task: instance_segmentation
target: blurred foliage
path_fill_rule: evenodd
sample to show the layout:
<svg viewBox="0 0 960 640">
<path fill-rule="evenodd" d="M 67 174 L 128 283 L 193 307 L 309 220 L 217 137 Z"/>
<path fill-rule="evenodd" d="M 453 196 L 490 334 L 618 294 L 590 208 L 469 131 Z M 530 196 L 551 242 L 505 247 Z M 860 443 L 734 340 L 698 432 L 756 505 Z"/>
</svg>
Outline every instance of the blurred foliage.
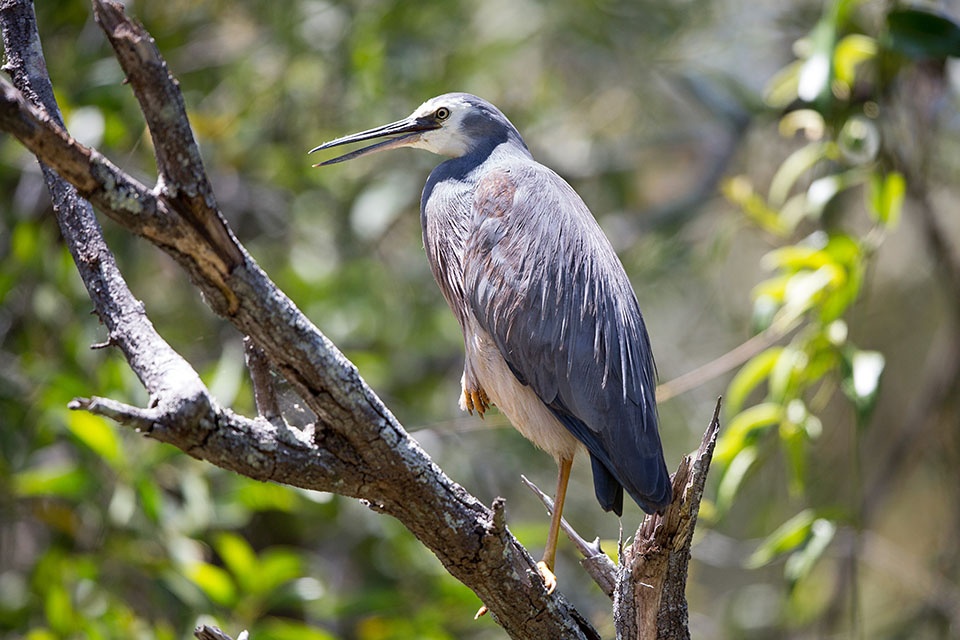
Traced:
<svg viewBox="0 0 960 640">
<path fill-rule="evenodd" d="M 848 526 L 862 532 L 862 464 L 856 443 L 851 464 L 857 499 L 843 502 L 809 492 L 811 444 L 824 435 L 824 423 L 818 415 L 839 391 L 848 401 L 853 420 L 827 425 L 831 429 L 849 429 L 854 443 L 871 436 L 871 418 L 879 398 L 886 357 L 881 352 L 861 349 L 854 342 L 847 322 L 867 288 L 867 276 L 884 240 L 899 224 L 907 191 L 906 178 L 898 169 L 901 158 L 890 148 L 897 141 L 885 138 L 884 117 L 892 84 L 919 59 L 944 65 L 948 57 L 960 56 L 960 24 L 922 8 L 894 9 L 883 16 L 879 27 L 864 24 L 861 0 L 834 0 L 808 35 L 797 42 L 798 59 L 773 77 L 764 96 L 768 105 L 784 111 L 778 122 L 781 135 L 800 143 L 773 172 L 767 195 L 759 194 L 751 179 L 740 175 L 725 182 L 724 193 L 752 222 L 784 243 L 766 254 L 760 264 L 773 275 L 753 287 L 754 328 L 793 334 L 786 344 L 768 347 L 745 364 L 731 381 L 726 394 L 727 427 L 715 450 L 720 477 L 714 516 L 727 515 L 755 468 L 775 461 L 784 469 L 792 502 L 810 505 L 770 532 L 746 562 L 755 569 L 787 557 L 782 569 L 791 591 L 813 574 L 819 560 L 829 552 L 839 526 Z M 823 612 L 834 604 L 824 602 Z"/>
<path fill-rule="evenodd" d="M 924 247 L 896 244 L 916 226 L 908 205 L 918 171 L 949 201 L 958 158 L 956 118 L 918 119 L 905 97 L 926 96 L 908 81 L 924 70 L 945 85 L 958 40 L 955 20 L 930 10 L 866 3 L 625 2 L 290 0 L 131 2 L 129 9 L 156 38 L 182 89 L 222 209 L 242 241 L 265 269 L 339 347 L 445 470 L 483 500 L 506 496 L 511 530 L 534 551 L 543 544 L 548 521 L 518 480 L 521 471 L 550 487 L 555 465 L 492 415 L 483 425 L 457 411 L 462 339 L 431 278 L 422 250 L 417 210 L 420 187 L 436 159 L 410 150 L 327 169 L 312 169 L 305 151 L 326 139 L 402 117 L 430 95 L 464 89 L 493 100 L 517 124 L 536 157 L 570 179 L 606 228 L 637 288 L 665 379 L 692 369 L 746 339 L 746 328 L 788 335 L 740 368 L 660 407 L 668 462 L 696 446 L 718 392 L 727 395 L 725 434 L 717 452 L 716 489 L 688 585 L 695 637 L 783 637 L 860 631 L 865 637 L 947 637 L 955 627 L 931 590 L 892 585 L 874 554 L 853 582 L 843 583 L 848 532 L 892 545 L 917 584 L 955 594 L 959 574 L 955 421 L 937 432 L 937 455 L 913 452 L 930 471 L 911 475 L 890 503 L 891 521 L 859 517 L 872 448 L 896 431 L 939 327 L 950 323 L 948 305 L 938 304 Z M 92 416 L 65 410 L 70 399 L 94 394 L 143 405 L 148 399 L 118 353 L 88 348 L 106 338 L 57 232 L 36 162 L 12 140 L 2 138 L 0 153 L 0 634 L 16 638 L 183 638 L 200 621 L 259 638 L 500 638 L 502 633 L 490 619 L 471 620 L 480 603 L 399 525 L 348 499 L 256 483 L 209 466 Z M 150 185 L 155 179 L 150 139 L 116 62 L 84 1 L 64 0 L 36 4 L 47 64 L 71 133 Z M 104 229 L 126 277 L 162 334 L 194 364 L 220 401 L 243 413 L 253 411 L 238 334 L 211 314 L 171 260 L 107 223 Z M 587 465 L 577 464 L 566 513 L 582 534 L 616 542 L 618 523 L 597 510 Z M 605 634 L 611 636 L 610 603 L 581 573 L 572 552 L 561 545 L 560 587 Z M 938 515 L 929 528 L 903 530 L 913 508 Z M 623 530 L 632 531 L 642 514 L 629 506 Z"/>
</svg>

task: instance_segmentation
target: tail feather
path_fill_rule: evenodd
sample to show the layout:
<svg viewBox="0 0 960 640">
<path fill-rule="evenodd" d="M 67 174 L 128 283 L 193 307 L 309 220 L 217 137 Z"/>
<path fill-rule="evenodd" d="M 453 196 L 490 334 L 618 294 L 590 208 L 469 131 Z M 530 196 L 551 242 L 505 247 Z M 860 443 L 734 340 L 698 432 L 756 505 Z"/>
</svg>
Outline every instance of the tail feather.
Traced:
<svg viewBox="0 0 960 640">
<path fill-rule="evenodd" d="M 592 454 L 590 456 L 593 474 L 596 498 L 605 512 L 612 511 L 622 517 L 623 503 L 623 487 L 600 459 Z"/>
</svg>

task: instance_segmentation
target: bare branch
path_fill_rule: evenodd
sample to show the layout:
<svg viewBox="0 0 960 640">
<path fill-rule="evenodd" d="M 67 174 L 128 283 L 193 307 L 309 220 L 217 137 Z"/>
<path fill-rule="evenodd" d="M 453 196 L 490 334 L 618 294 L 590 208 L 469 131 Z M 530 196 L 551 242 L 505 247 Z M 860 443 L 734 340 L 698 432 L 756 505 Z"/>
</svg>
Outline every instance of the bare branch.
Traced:
<svg viewBox="0 0 960 640">
<path fill-rule="evenodd" d="M 51 194 L 59 226 L 101 320 L 109 330 L 109 342 L 121 349 L 136 374 L 154 399 L 173 387 L 186 397 L 198 397 L 203 385 L 191 367 L 156 333 L 141 304 L 128 289 L 104 240 L 100 226 L 89 203 L 78 196 L 77 188 L 86 189 L 89 195 L 101 194 L 100 200 L 122 207 L 131 203 L 121 194 L 128 193 L 127 184 L 112 181 L 114 188 L 110 193 L 99 187 L 95 174 L 105 182 L 111 181 L 118 170 L 101 156 L 78 145 L 62 128 L 62 119 L 46 72 L 32 5 L 22 2 L 4 2 L 0 7 L 4 47 L 7 59 L 6 68 L 20 87 L 20 92 L 0 77 L 0 117 L 4 129 L 16 135 L 38 158 Z M 68 178 L 72 185 L 56 174 L 43 160 L 55 157 L 58 172 Z M 21 91 L 36 104 L 30 105 L 24 100 Z"/>
<path fill-rule="evenodd" d="M 217 207 L 214 194 L 203 165 L 199 149 L 190 126 L 182 94 L 176 81 L 172 76 L 153 39 L 140 24 L 126 17 L 122 3 L 111 0 L 94 0 L 93 5 L 95 19 L 107 35 L 137 99 L 153 139 L 160 181 L 158 187 L 165 199 L 172 202 L 185 219 L 203 235 L 209 245 L 226 265 L 237 265 L 243 261 L 242 254 Z"/>
<path fill-rule="evenodd" d="M 593 542 L 589 542 L 580 535 L 562 516 L 560 525 L 563 531 L 574 544 L 580 553 L 584 556 L 580 563 L 588 574 L 608 597 L 613 598 L 617 572 L 616 566 L 601 548 L 597 537 Z M 521 476 L 522 481 L 540 500 L 546 508 L 548 515 L 552 515 L 554 504 L 554 500 L 525 477 Z"/>
<path fill-rule="evenodd" d="M 199 625 L 194 631 L 194 636 L 199 640 L 232 640 L 234 639 L 217 627 L 206 625 Z M 238 636 L 237 640 L 247 640 L 248 636 L 247 632 L 245 631 Z"/>
<path fill-rule="evenodd" d="M 784 317 L 775 322 L 771 326 L 715 359 L 657 386 L 656 394 L 659 403 L 692 390 L 739 367 L 792 333 L 800 324 L 800 317 Z"/>
<path fill-rule="evenodd" d="M 685 589 L 691 545 L 700 504 L 719 429 L 720 398 L 718 399 L 712 419 L 697 450 L 684 458 L 673 478 L 674 500 L 664 513 L 648 515 L 638 529 L 633 544 L 621 555 L 615 597 L 615 622 L 620 640 L 680 638 L 689 638 Z"/>
</svg>

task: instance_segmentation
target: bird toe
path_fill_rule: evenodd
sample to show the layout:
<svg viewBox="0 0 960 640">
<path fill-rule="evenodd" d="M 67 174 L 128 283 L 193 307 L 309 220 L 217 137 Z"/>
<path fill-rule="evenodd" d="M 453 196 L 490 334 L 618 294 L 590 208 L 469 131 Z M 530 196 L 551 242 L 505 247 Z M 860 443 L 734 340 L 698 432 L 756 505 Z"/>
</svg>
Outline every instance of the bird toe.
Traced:
<svg viewBox="0 0 960 640">
<path fill-rule="evenodd" d="M 488 396 L 482 388 L 470 389 L 465 388 L 463 392 L 464 394 L 464 407 L 471 415 L 476 411 L 479 417 L 483 418 L 484 414 L 491 404 Z"/>
<path fill-rule="evenodd" d="M 557 577 L 545 561 L 541 561 L 537 563 L 537 569 L 540 576 L 543 581 L 547 594 L 552 594 L 557 586 Z"/>
</svg>

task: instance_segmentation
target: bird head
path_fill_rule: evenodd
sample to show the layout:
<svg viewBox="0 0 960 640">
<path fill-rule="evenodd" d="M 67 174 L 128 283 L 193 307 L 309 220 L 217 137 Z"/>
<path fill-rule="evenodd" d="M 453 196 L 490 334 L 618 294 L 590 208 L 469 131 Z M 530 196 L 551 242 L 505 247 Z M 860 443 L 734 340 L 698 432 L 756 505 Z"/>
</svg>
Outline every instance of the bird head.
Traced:
<svg viewBox="0 0 960 640">
<path fill-rule="evenodd" d="M 485 100 L 467 93 L 448 93 L 430 99 L 418 107 L 410 116 L 392 123 L 332 140 L 311 149 L 309 153 L 356 142 L 385 138 L 376 143 L 313 166 L 323 166 L 341 162 L 379 151 L 403 147 L 424 149 L 440 155 L 454 158 L 463 156 L 479 148 L 513 140 L 526 148 L 515 128 L 497 108 Z"/>
</svg>

